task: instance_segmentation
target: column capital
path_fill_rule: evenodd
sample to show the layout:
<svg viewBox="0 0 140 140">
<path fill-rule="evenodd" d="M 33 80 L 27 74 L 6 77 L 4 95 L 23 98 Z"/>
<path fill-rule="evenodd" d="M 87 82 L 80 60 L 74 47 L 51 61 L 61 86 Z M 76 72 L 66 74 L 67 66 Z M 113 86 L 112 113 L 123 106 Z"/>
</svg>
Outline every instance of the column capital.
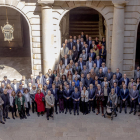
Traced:
<svg viewBox="0 0 140 140">
<path fill-rule="evenodd" d="M 127 3 L 129 1 L 123 0 L 112 0 L 112 2 L 114 5 L 114 7 L 121 9 L 123 9 Z"/>
<path fill-rule="evenodd" d="M 38 0 L 37 2 L 43 7 L 45 7 L 49 9 L 51 9 L 53 6 L 54 0 Z"/>
</svg>

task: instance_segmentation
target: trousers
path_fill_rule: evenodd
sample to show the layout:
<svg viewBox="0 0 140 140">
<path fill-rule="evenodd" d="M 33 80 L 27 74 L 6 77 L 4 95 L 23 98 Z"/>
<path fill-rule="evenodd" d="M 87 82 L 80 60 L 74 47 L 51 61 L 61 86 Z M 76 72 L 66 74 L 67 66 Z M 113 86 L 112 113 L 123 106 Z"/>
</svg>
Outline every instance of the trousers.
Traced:
<svg viewBox="0 0 140 140">
<path fill-rule="evenodd" d="M 20 118 L 25 117 L 25 111 L 23 107 L 23 105 L 21 105 L 21 111 L 20 109 L 19 114 Z"/>
<path fill-rule="evenodd" d="M 74 106 L 74 115 L 76 111 L 76 109 L 78 114 L 79 112 L 79 101 L 75 101 L 73 102 Z"/>
<path fill-rule="evenodd" d="M 124 100 L 120 100 L 120 111 L 122 111 L 122 107 L 124 103 L 125 107 L 125 111 L 127 111 L 127 104 L 128 104 L 127 100 L 123 101 Z"/>
<path fill-rule="evenodd" d="M 59 111 L 62 111 L 63 113 L 64 109 L 64 99 L 63 98 L 61 99 L 60 97 L 59 102 Z"/>
<path fill-rule="evenodd" d="M 104 113 L 103 101 L 101 100 L 97 100 L 97 109 L 99 114 L 100 112 L 100 107 L 101 105 L 102 113 L 103 115 Z"/>
<path fill-rule="evenodd" d="M 71 99 L 67 99 L 69 100 L 65 99 L 65 103 L 66 113 L 69 107 L 69 111 L 71 112 Z"/>
<path fill-rule="evenodd" d="M 52 107 L 50 108 L 46 108 L 46 116 L 47 118 L 53 114 L 53 108 Z"/>
<path fill-rule="evenodd" d="M 0 123 L 2 120 L 2 109 L 0 109 Z"/>
<path fill-rule="evenodd" d="M 3 118 L 7 118 L 8 116 L 9 106 L 5 106 L 3 109 Z"/>
<path fill-rule="evenodd" d="M 134 112 L 136 112 L 136 106 L 137 100 L 136 99 L 132 101 L 130 101 L 131 110 L 132 112 L 134 107 Z"/>
</svg>

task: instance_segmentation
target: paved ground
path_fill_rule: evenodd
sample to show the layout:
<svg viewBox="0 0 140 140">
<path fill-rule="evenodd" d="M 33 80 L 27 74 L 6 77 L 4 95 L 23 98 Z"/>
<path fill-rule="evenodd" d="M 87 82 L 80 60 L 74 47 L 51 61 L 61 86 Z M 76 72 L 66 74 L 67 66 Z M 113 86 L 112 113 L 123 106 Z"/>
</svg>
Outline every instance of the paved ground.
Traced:
<svg viewBox="0 0 140 140">
<path fill-rule="evenodd" d="M 85 116 L 80 113 L 80 115 L 76 116 L 68 114 L 61 114 L 55 115 L 55 116 L 54 120 L 51 120 L 47 121 L 45 116 L 43 116 L 37 117 L 36 113 L 34 114 L 31 113 L 31 116 L 26 120 L 21 120 L 18 118 L 15 120 L 11 119 L 7 121 L 5 125 L 0 124 L 0 140 L 53 140 L 139 140 L 140 138 L 140 118 L 136 115 L 138 115 L 138 113 L 134 116 L 132 113 L 131 115 L 122 113 L 120 115 L 118 112 L 118 117 L 111 121 L 110 118 L 104 118 L 100 115 L 96 116 L 93 112 Z"/>
</svg>

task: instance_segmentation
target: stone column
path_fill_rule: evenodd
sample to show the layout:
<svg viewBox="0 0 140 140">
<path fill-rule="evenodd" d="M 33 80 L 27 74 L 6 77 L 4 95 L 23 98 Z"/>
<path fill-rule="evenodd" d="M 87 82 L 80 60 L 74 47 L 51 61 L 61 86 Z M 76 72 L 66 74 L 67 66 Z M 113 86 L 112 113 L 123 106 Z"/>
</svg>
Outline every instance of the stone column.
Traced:
<svg viewBox="0 0 140 140">
<path fill-rule="evenodd" d="M 116 70 L 116 68 L 120 68 L 121 73 L 123 70 L 123 56 L 124 40 L 124 9 L 125 3 L 117 4 L 119 3 L 114 3 L 114 9 L 113 24 L 112 42 L 111 55 L 111 68 L 114 73 Z"/>
<path fill-rule="evenodd" d="M 48 69 L 53 69 L 55 64 L 54 50 L 53 45 L 53 29 L 52 25 L 53 27 L 52 20 L 52 10 L 51 6 L 42 5 L 42 46 L 43 62 L 43 72 L 44 74 L 47 73 Z"/>
</svg>

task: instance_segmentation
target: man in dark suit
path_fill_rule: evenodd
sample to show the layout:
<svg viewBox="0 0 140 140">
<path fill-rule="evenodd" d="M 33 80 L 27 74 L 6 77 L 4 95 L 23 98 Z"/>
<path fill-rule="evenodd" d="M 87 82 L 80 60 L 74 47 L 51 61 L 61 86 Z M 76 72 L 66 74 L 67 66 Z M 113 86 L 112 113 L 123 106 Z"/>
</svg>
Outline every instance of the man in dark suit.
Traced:
<svg viewBox="0 0 140 140">
<path fill-rule="evenodd" d="M 94 40 L 93 39 L 91 46 L 90 44 L 90 49 L 93 49 L 95 45 L 96 45 Z"/>
<path fill-rule="evenodd" d="M 22 80 L 21 78 L 20 83 L 21 85 L 23 80 L 26 85 L 28 84 L 28 80 L 27 80 L 25 75 L 22 75 Z"/>
<path fill-rule="evenodd" d="M 73 50 L 73 46 L 75 45 L 72 39 L 70 39 L 70 43 L 69 41 L 68 46 L 69 50 Z"/>
<path fill-rule="evenodd" d="M 46 81 L 49 81 L 49 84 L 52 84 L 53 82 L 53 78 L 52 80 L 51 76 L 47 75 L 49 74 L 47 72 L 44 77 L 44 81 L 43 82 L 45 85 Z"/>
<path fill-rule="evenodd" d="M 77 40 L 76 36 L 74 36 L 73 39 L 74 44 L 76 44 Z"/>
<path fill-rule="evenodd" d="M 85 42 L 86 40 L 86 35 L 85 37 L 84 32 L 81 32 L 81 39 L 82 37 Z"/>
<path fill-rule="evenodd" d="M 131 109 L 129 113 L 130 115 L 133 111 L 133 107 L 134 109 L 134 116 L 136 113 L 136 109 L 137 99 L 139 95 L 139 91 L 137 89 L 136 85 L 133 85 L 133 89 L 131 89 L 129 93 L 130 99 L 130 101 Z"/>
<path fill-rule="evenodd" d="M 80 76 L 81 71 L 81 67 L 79 65 L 78 67 L 78 62 L 76 62 L 74 67 L 72 69 L 73 75 L 75 72 L 76 70 Z"/>
<path fill-rule="evenodd" d="M 76 114 L 76 109 L 77 111 L 77 115 L 80 115 L 79 114 L 79 108 L 80 96 L 81 98 L 80 92 L 79 92 L 77 87 L 75 87 L 75 89 L 73 93 L 72 94 L 73 103 L 74 107 L 74 115 L 76 115 L 75 112 Z"/>
<path fill-rule="evenodd" d="M 39 85 L 40 83 L 43 87 L 44 83 L 44 76 L 41 71 L 40 73 L 39 71 L 39 74 L 36 78 L 36 84 L 37 82 L 37 78 L 39 81 Z"/>
<path fill-rule="evenodd" d="M 16 79 L 14 79 L 12 84 L 11 85 L 11 86 L 15 92 L 16 94 L 19 87 L 19 82 L 18 84 Z"/>
<path fill-rule="evenodd" d="M 88 58 L 91 57 L 92 59 L 92 61 L 94 61 L 96 57 L 96 53 L 93 52 L 93 49 L 90 49 L 90 53 L 88 54 Z"/>
<path fill-rule="evenodd" d="M 90 36 L 89 38 L 86 42 L 88 45 L 90 47 L 92 43 L 92 38 Z"/>
<path fill-rule="evenodd" d="M 93 88 L 93 84 L 90 84 L 88 91 L 89 93 L 89 114 L 91 110 L 91 106 L 92 108 L 93 113 L 95 113 L 95 88 Z"/>
<path fill-rule="evenodd" d="M 75 42 L 76 49 L 78 52 L 78 57 L 82 52 L 82 46 L 78 38 L 76 44 Z"/>
<path fill-rule="evenodd" d="M 32 83 L 30 84 L 35 85 L 35 79 L 33 75 L 34 74 L 31 74 L 29 80 L 28 78 L 28 83 Z"/>
<path fill-rule="evenodd" d="M 83 69 L 83 66 L 87 64 L 84 62 L 82 57 L 80 57 L 80 61 L 78 62 L 78 66 L 80 66 L 82 72 Z"/>
<path fill-rule="evenodd" d="M 107 82 L 108 80 L 109 84 L 113 76 L 113 73 L 111 72 L 111 68 L 108 68 L 108 70 L 106 74 L 105 73 L 105 77 L 107 77 Z"/>
<path fill-rule="evenodd" d="M 85 86 L 89 89 L 90 84 L 94 83 L 93 82 L 93 79 L 91 78 L 89 73 L 88 73 L 86 78 L 85 79 Z"/>
<path fill-rule="evenodd" d="M 64 89 L 64 95 L 63 95 L 65 103 L 65 105 L 66 109 L 65 114 L 67 114 L 68 106 L 69 108 L 69 112 L 71 115 L 71 101 L 72 91 L 69 87 L 69 84 L 67 84 L 67 87 L 65 91 Z"/>
<path fill-rule="evenodd" d="M 1 83 L 0 93 L 0 97 L 2 95 L 5 88 L 5 84 L 3 83 Z"/>
<path fill-rule="evenodd" d="M 4 83 L 6 87 L 7 84 L 11 84 L 10 80 L 6 78 L 8 77 L 6 76 L 4 76 L 4 80 L 0 83 Z"/>
<path fill-rule="evenodd" d="M 82 50 L 85 50 L 85 52 L 87 55 L 87 57 L 90 51 L 90 49 L 88 45 L 86 43 Z"/>
<path fill-rule="evenodd" d="M 89 41 L 89 37 L 87 33 L 86 35 L 86 39 L 85 42 L 87 43 Z"/>
<path fill-rule="evenodd" d="M 102 60 L 102 62 L 106 62 L 106 50 L 104 46 L 102 44 L 102 47 L 99 52 L 99 55 Z"/>
<path fill-rule="evenodd" d="M 7 89 L 6 88 L 1 96 L 2 100 L 4 101 L 3 108 L 3 117 L 5 122 L 6 120 L 7 119 L 11 119 L 8 117 L 8 113 L 10 104 L 10 100 L 9 93 L 7 93 Z"/>
<path fill-rule="evenodd" d="M 119 68 L 117 68 L 115 73 L 113 74 L 116 74 L 116 79 L 117 77 L 118 81 L 122 78 L 122 74 L 118 71 L 120 71 Z"/>
<path fill-rule="evenodd" d="M 96 62 L 96 66 L 99 68 L 100 68 L 102 64 L 102 59 L 101 61 L 100 56 L 97 56 L 94 62 L 95 64 Z"/>
<path fill-rule="evenodd" d="M 56 114 L 58 114 L 57 109 L 58 96 L 58 90 L 59 89 L 55 88 L 55 84 L 52 84 L 52 89 L 50 89 L 51 92 L 54 96 L 55 100 L 55 110 Z"/>
<path fill-rule="evenodd" d="M 122 110 L 122 105 L 125 104 L 125 113 L 127 113 L 127 106 L 129 94 L 129 90 L 127 89 L 125 83 L 123 86 L 123 89 L 120 90 L 120 98 L 121 96 L 120 105 L 120 114 Z"/>
<path fill-rule="evenodd" d="M 68 58 L 66 54 L 65 56 L 62 60 L 64 65 L 67 66 L 70 62 L 69 58 Z"/>
<path fill-rule="evenodd" d="M 47 87 L 47 89 L 51 89 L 52 87 L 52 83 L 51 85 L 49 80 L 46 80 L 46 83 L 43 85 Z"/>
<path fill-rule="evenodd" d="M 129 81 L 129 77 L 128 79 L 126 74 L 124 74 L 123 78 L 120 79 L 119 84 L 120 86 L 123 80 L 124 81 L 125 81 L 126 86 L 128 87 Z"/>
</svg>

